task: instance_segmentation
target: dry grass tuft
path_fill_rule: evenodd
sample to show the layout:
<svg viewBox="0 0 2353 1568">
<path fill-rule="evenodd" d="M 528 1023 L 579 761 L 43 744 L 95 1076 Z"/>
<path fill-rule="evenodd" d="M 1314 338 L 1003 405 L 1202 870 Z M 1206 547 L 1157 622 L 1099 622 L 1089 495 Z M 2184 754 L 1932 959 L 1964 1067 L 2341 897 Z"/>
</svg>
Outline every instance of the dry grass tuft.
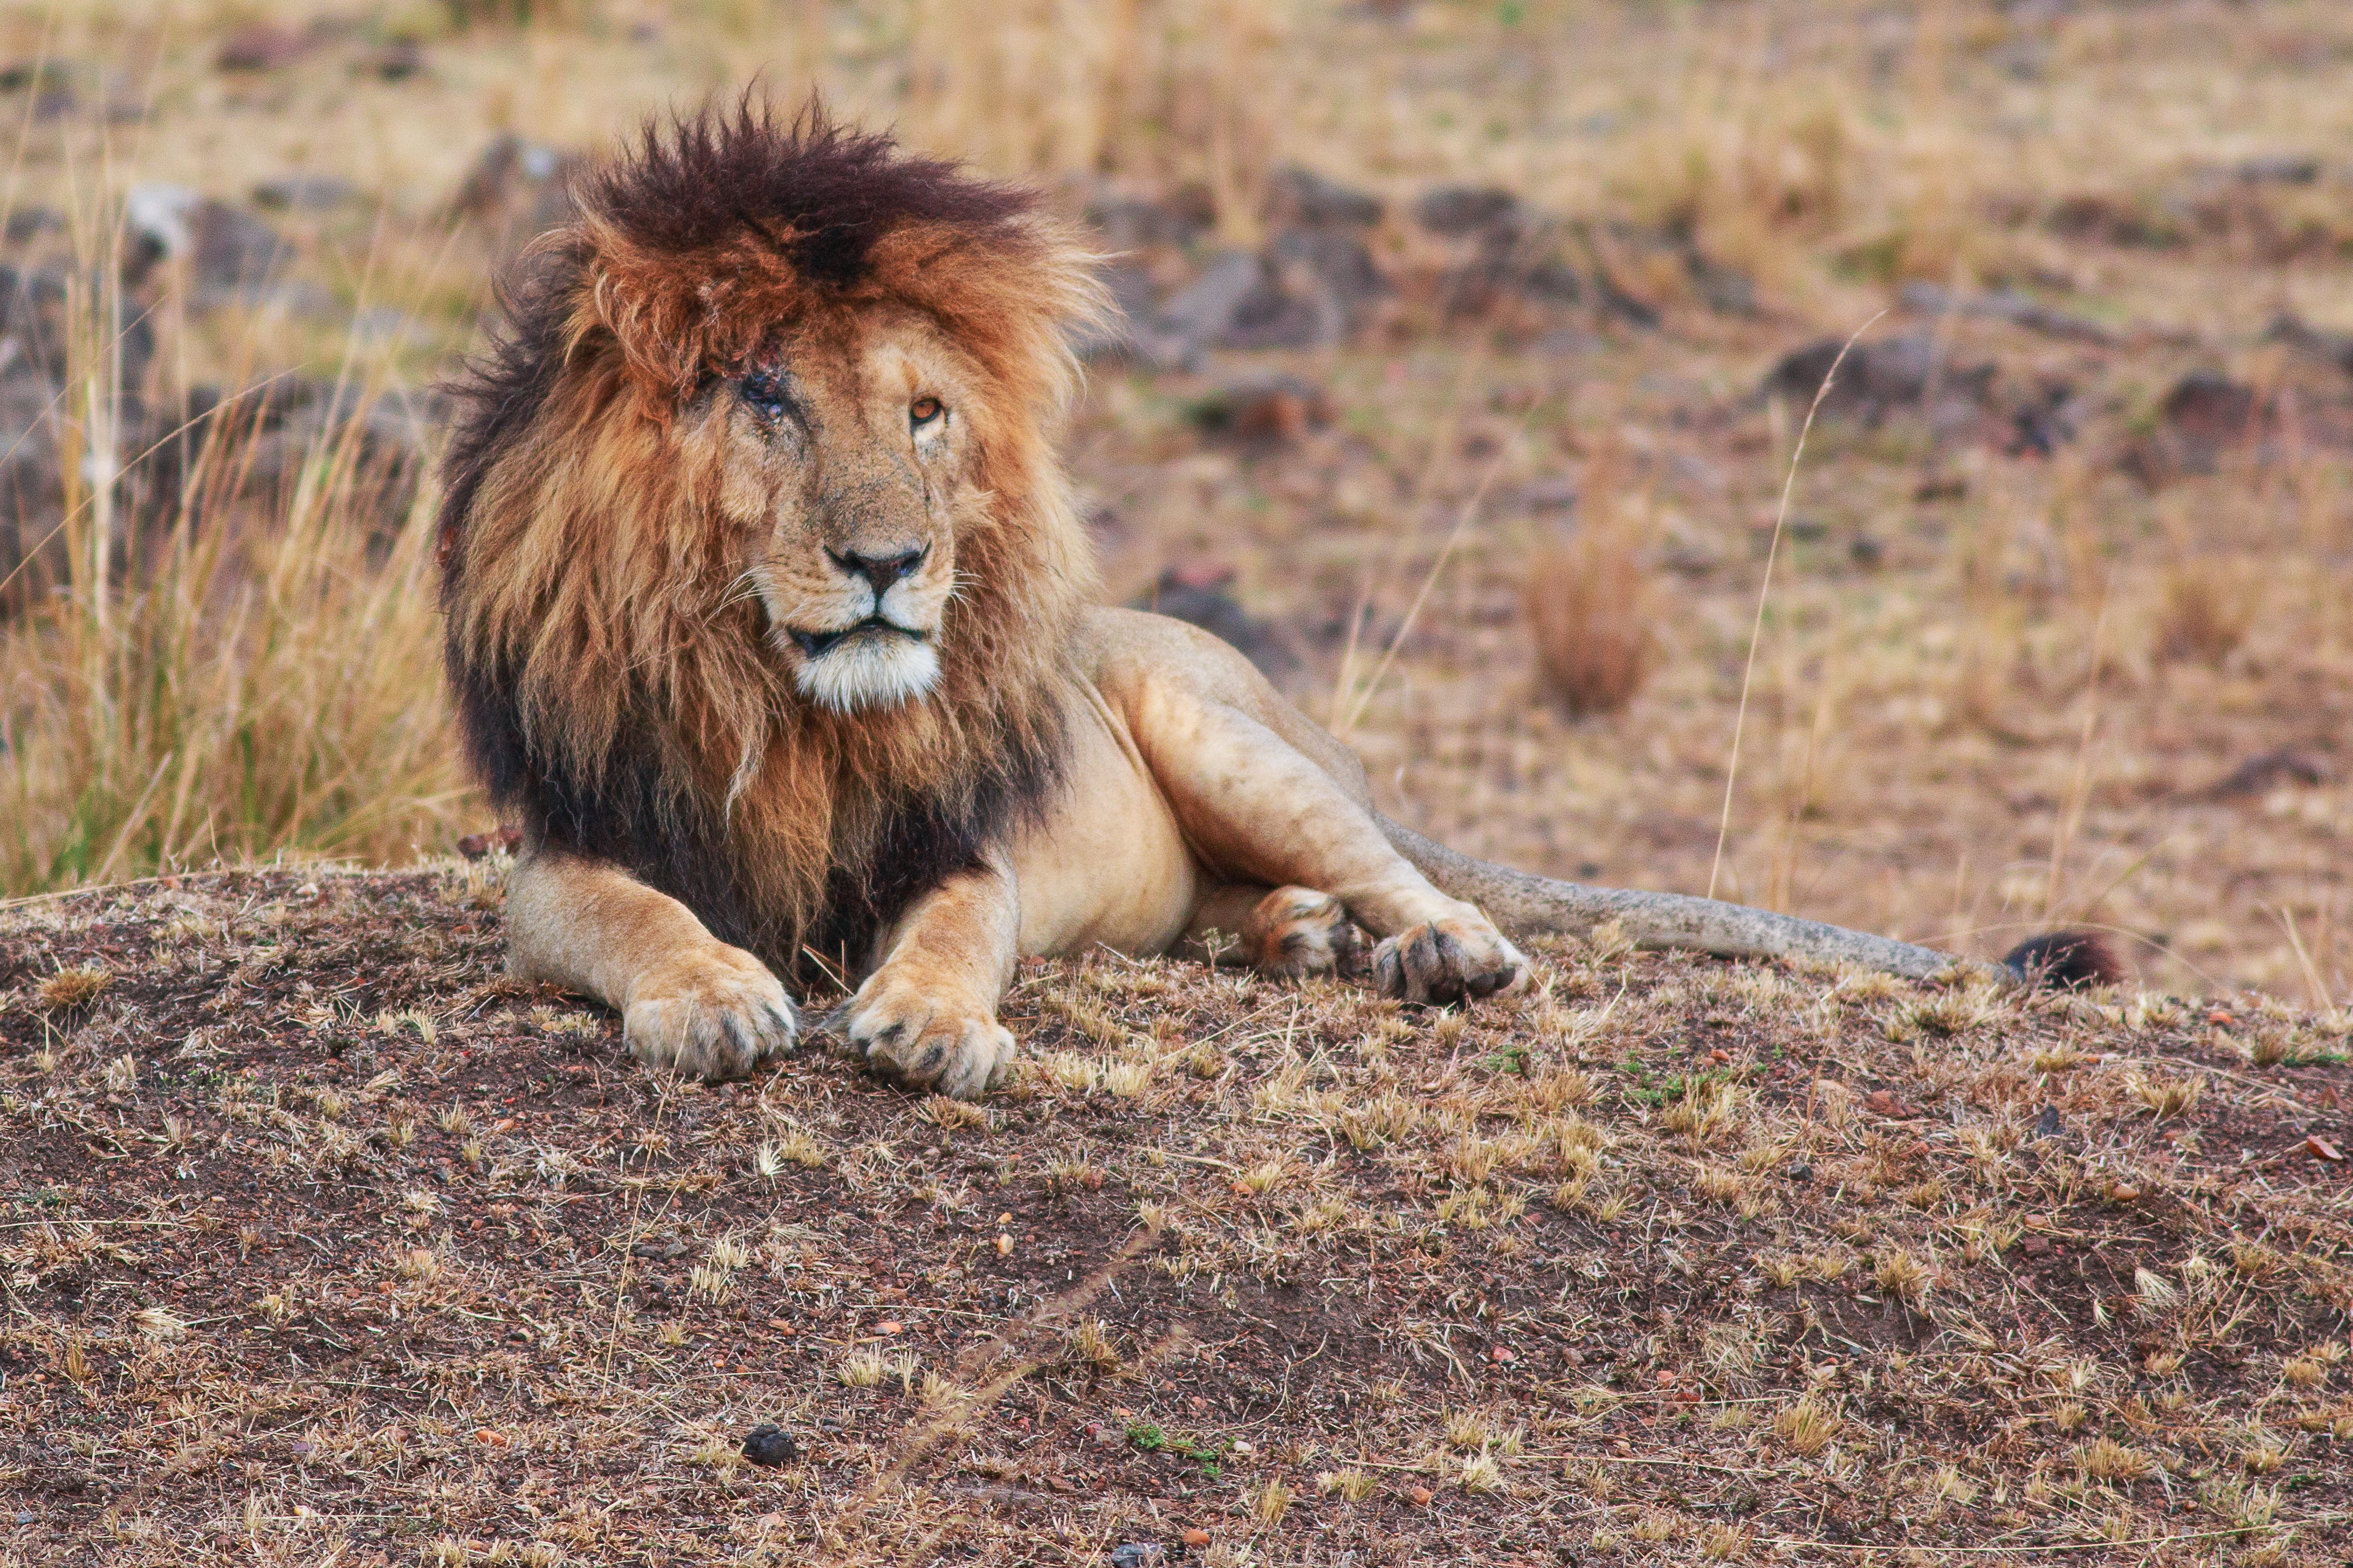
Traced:
<svg viewBox="0 0 2353 1568">
<path fill-rule="evenodd" d="M 2104 1436 L 2078 1447 L 2075 1454 L 2076 1463 L 2085 1475 L 2099 1480 L 2130 1482 L 2147 1479 L 2157 1472 L 2156 1461 L 2147 1453 Z"/>
<path fill-rule="evenodd" d="M 2195 1079 L 2152 1080 L 2133 1074 L 2126 1079 L 2126 1088 L 2148 1113 L 2161 1120 L 2179 1119 L 2189 1114 L 2198 1104 L 2203 1086 Z"/>
<path fill-rule="evenodd" d="M 2154 654 L 2161 661 L 2191 661 L 2217 669 L 2245 642 L 2262 605 L 2262 577 L 2255 573 L 2232 571 L 2210 561 L 2168 571 L 2164 578 L 2154 635 Z"/>
<path fill-rule="evenodd" d="M 1629 706 L 1657 664 L 1657 596 L 1636 542 L 1620 531 L 1584 533 L 1566 546 L 1539 554 L 1531 564 L 1525 591 L 1525 605 L 1542 687 L 1574 717 L 1615 713 Z"/>
<path fill-rule="evenodd" d="M 64 1012 L 86 1005 L 106 990 L 112 979 L 112 973 L 103 965 L 92 963 L 61 969 L 41 980 L 34 990 L 37 1002 L 45 1011 Z"/>
<path fill-rule="evenodd" d="M 1809 1397 L 1777 1412 L 1773 1424 L 1775 1435 L 1794 1452 L 1810 1458 L 1819 1453 L 1839 1436 L 1844 1426 L 1840 1417 Z"/>
</svg>

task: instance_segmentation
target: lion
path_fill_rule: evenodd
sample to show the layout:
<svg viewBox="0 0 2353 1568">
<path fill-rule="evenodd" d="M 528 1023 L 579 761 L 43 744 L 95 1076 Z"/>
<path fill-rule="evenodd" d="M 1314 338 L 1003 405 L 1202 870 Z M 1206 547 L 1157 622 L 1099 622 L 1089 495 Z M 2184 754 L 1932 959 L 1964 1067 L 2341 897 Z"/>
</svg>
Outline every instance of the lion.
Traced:
<svg viewBox="0 0 2353 1568">
<path fill-rule="evenodd" d="M 448 668 L 470 765 L 524 836 L 507 890 L 511 972 L 596 997 L 620 1013 L 627 1048 L 643 1063 L 708 1079 L 739 1076 L 793 1045 L 802 1023 L 782 977 L 831 974 L 850 989 L 826 1026 L 871 1068 L 916 1089 L 978 1096 L 1015 1056 L 997 1007 L 1018 959 L 1095 949 L 1158 955 L 1228 933 L 1231 957 L 1279 976 L 1366 970 L 1381 993 L 1417 1003 L 1463 1004 L 1523 986 L 1530 963 L 1507 933 L 1579 932 L 1614 918 L 1638 943 L 1734 955 L 1801 954 L 1926 975 L 1954 961 L 1936 951 L 1700 899 L 1575 887 L 1470 860 L 1381 816 L 1356 757 L 1282 697 L 1233 649 L 1183 622 L 1095 605 L 1096 574 L 1053 443 L 1079 381 L 1067 334 L 1106 310 L 1088 248 L 1026 189 L 979 178 L 809 110 L 787 121 L 752 100 L 647 128 L 576 186 L 577 217 L 533 246 L 502 291 L 506 324 L 464 384 L 438 520 Z"/>
</svg>

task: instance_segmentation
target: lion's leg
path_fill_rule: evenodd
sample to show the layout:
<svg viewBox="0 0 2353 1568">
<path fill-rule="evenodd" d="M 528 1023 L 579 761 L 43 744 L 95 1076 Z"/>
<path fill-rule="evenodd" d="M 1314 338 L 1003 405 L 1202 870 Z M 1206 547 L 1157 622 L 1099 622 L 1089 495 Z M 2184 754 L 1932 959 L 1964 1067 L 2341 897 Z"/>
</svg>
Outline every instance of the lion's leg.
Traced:
<svg viewBox="0 0 2353 1568">
<path fill-rule="evenodd" d="M 526 853 L 509 878 L 506 909 L 510 972 L 522 980 L 550 982 L 596 997 L 623 1014 L 626 1046 L 641 1061 L 706 1079 L 741 1077 L 759 1061 L 790 1046 L 798 1026 L 792 1005 L 776 976 L 753 954 L 718 941 L 685 906 L 607 864 L 539 847 Z"/>
<path fill-rule="evenodd" d="M 1206 861 L 1229 874 L 1328 893 L 1383 941 L 1374 954 L 1375 979 L 1385 992 L 1412 1000 L 1450 1001 L 1486 995 L 1514 984 L 1526 973 L 1525 960 L 1476 907 L 1442 894 L 1389 845 L 1371 813 L 1333 775 L 1241 707 L 1190 689 L 1180 673 L 1145 681 L 1131 715 L 1136 741 L 1187 835 Z"/>
<path fill-rule="evenodd" d="M 959 1098 L 976 1098 L 1014 1055 L 1014 1037 L 996 1021 L 997 1005 L 1017 962 L 1020 910 L 1013 875 L 1001 866 L 989 866 L 951 877 L 915 901 L 885 937 L 880 964 L 828 1022 L 869 1066 L 904 1083 Z"/>
<path fill-rule="evenodd" d="M 1313 889 L 1294 886 L 1270 889 L 1256 884 L 1234 884 L 1211 890 L 1195 910 L 1187 933 L 1185 950 L 1189 956 L 1228 963 L 1248 964 L 1269 975 L 1294 978 L 1353 969 L 1358 961 L 1362 939 L 1340 899 Z"/>
</svg>

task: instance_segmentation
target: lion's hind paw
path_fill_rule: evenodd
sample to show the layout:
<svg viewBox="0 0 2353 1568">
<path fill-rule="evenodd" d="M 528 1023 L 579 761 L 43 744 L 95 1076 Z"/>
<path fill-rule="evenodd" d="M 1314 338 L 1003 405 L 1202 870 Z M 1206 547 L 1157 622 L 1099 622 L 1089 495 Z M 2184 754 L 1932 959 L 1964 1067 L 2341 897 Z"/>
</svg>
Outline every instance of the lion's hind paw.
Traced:
<svg viewBox="0 0 2353 1568">
<path fill-rule="evenodd" d="M 1254 907 L 1244 926 L 1243 935 L 1251 965 L 1269 976 L 1294 978 L 1354 971 L 1361 961 L 1361 935 L 1338 898 L 1303 887 L 1283 887 L 1271 891 Z"/>
<path fill-rule="evenodd" d="M 1528 972 L 1527 960 L 1486 921 L 1440 920 L 1416 926 L 1380 942 L 1373 954 L 1375 984 L 1382 994 L 1407 1001 L 1444 1005 L 1485 997 L 1516 985 Z"/>
</svg>

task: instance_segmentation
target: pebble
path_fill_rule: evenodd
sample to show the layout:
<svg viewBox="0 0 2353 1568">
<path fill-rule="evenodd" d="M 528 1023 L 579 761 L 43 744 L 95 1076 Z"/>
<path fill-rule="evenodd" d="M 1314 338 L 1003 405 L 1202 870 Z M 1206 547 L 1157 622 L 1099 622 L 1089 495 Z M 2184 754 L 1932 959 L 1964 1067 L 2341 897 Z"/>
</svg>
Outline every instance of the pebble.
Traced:
<svg viewBox="0 0 2353 1568">
<path fill-rule="evenodd" d="M 801 1450 L 796 1439 L 774 1423 L 756 1426 L 744 1437 L 742 1449 L 744 1458 L 755 1466 L 775 1467 L 786 1465 L 800 1458 Z"/>
</svg>

